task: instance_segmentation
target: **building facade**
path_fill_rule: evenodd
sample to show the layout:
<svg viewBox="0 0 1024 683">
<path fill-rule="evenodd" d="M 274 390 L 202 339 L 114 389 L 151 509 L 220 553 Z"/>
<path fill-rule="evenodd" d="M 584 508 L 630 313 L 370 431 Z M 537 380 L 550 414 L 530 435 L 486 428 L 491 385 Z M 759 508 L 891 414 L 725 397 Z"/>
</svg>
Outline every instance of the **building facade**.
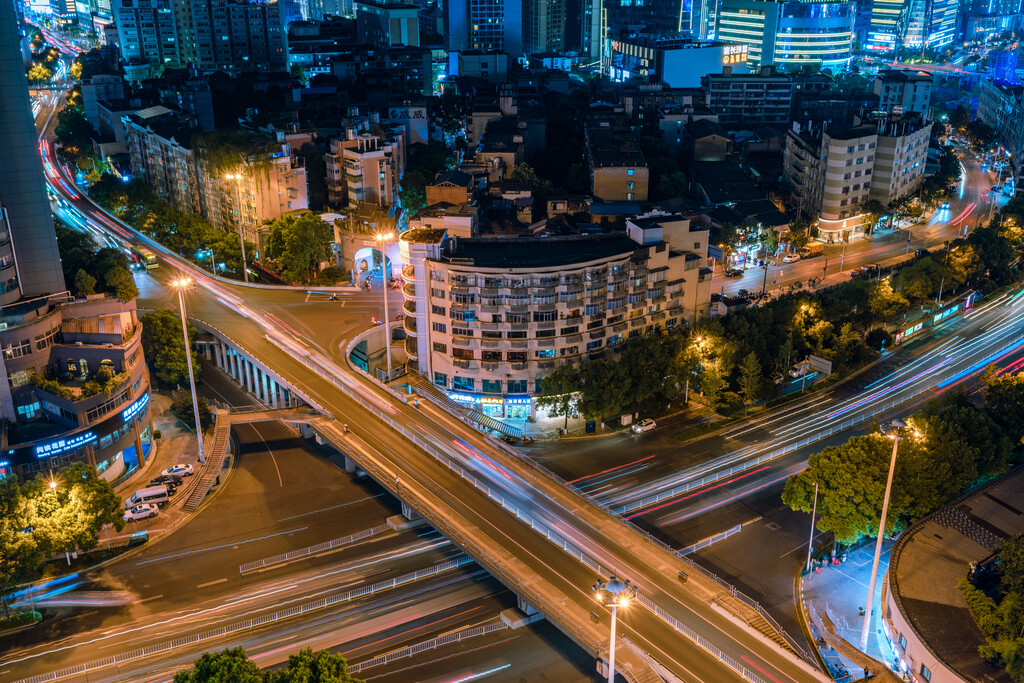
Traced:
<svg viewBox="0 0 1024 683">
<path fill-rule="evenodd" d="M 747 74 L 747 46 L 717 42 L 700 42 L 689 38 L 646 36 L 635 36 L 612 41 L 607 72 L 612 81 L 619 82 L 636 77 L 657 83 L 664 83 L 673 88 L 699 88 L 703 77 L 727 67 L 739 74 Z"/>
<path fill-rule="evenodd" d="M 118 37 L 122 60 L 133 64 L 148 63 L 155 66 L 157 70 L 181 68 L 185 63 L 182 59 L 176 14 L 180 9 L 174 0 L 112 0 L 112 9 L 118 33 Z"/>
<path fill-rule="evenodd" d="M 414 4 L 373 0 L 358 0 L 354 3 L 356 15 L 358 41 L 372 44 L 379 47 L 384 47 L 404 45 L 420 47 L 418 6 Z"/>
<path fill-rule="evenodd" d="M 754 125 L 788 125 L 791 119 L 795 83 L 790 75 L 779 72 L 770 66 L 764 66 L 756 73 L 738 73 L 727 66 L 721 73 L 707 75 L 702 80 L 707 96 L 707 107 L 718 116 L 718 121 L 722 126 L 731 127 Z"/>
<path fill-rule="evenodd" d="M 747 44 L 749 53 L 748 60 L 752 66 L 774 65 L 781 70 L 798 70 L 804 65 L 840 70 L 849 64 L 851 60 L 855 11 L 853 3 L 820 1 L 814 2 L 773 2 L 769 0 L 720 0 L 717 28 L 717 39 L 725 42 Z"/>
<path fill-rule="evenodd" d="M 523 0 L 455 0 L 444 4 L 444 21 L 446 48 L 450 53 L 468 50 L 497 51 L 516 57 L 523 52 Z"/>
<path fill-rule="evenodd" d="M 126 147 L 134 174 L 148 185 L 156 194 L 181 210 L 204 215 L 205 209 L 197 174 L 198 170 L 191 144 L 191 138 L 195 131 L 175 116 L 174 112 L 162 106 L 157 106 L 129 113 L 122 118 Z"/>
<path fill-rule="evenodd" d="M 523 49 L 528 54 L 544 53 L 548 52 L 561 53 L 565 50 L 566 16 L 566 0 L 526 0 L 524 6 L 524 24 Z"/>
<path fill-rule="evenodd" d="M 591 193 L 603 202 L 626 201 L 647 201 L 649 189 L 649 170 L 634 134 L 622 116 L 614 115 L 593 115 L 587 122 L 585 130 L 585 152 L 590 174 Z"/>
<path fill-rule="evenodd" d="M 625 341 L 656 329 L 669 330 L 706 316 L 711 286 L 709 269 L 702 268 L 707 256 L 707 231 L 678 216 L 660 215 L 628 220 L 626 234 L 586 236 L 498 239 L 482 237 L 453 239 L 444 228 L 426 228 L 404 232 L 400 240 L 403 267 L 406 352 L 415 369 L 454 399 L 493 417 L 518 418 L 533 417 L 540 381 L 560 363 L 579 363 L 602 357 Z"/>
<path fill-rule="evenodd" d="M 388 130 L 378 129 L 380 134 L 350 131 L 348 137 L 331 141 L 331 152 L 325 155 L 328 185 L 328 202 L 339 203 L 343 193 L 349 204 L 370 203 L 389 207 L 397 201 L 399 187 L 397 182 L 404 175 L 405 159 L 404 128 L 396 127 Z"/>
<path fill-rule="evenodd" d="M 904 114 L 915 113 L 924 116 L 928 114 L 932 84 L 932 75 L 924 71 L 915 72 L 908 70 L 882 70 L 874 80 L 873 91 L 879 98 L 879 107 L 881 111 L 892 112 L 897 111 Z"/>
<path fill-rule="evenodd" d="M 784 157 L 784 175 L 799 199 L 799 212 L 818 220 L 819 235 L 826 242 L 846 241 L 869 230 L 862 206 L 870 198 L 884 204 L 915 192 L 923 178 L 932 123 L 917 116 L 899 119 L 840 126 L 823 124 L 804 131 L 797 122 L 788 132 Z"/>
<path fill-rule="evenodd" d="M 992 127 L 995 131 L 1000 143 L 1010 155 L 1010 161 L 1013 165 L 1016 180 L 1015 187 L 1021 189 L 1024 172 L 1024 164 L 1021 159 L 1024 152 L 1024 86 L 993 82 L 987 79 L 981 81 L 977 119 Z"/>
</svg>

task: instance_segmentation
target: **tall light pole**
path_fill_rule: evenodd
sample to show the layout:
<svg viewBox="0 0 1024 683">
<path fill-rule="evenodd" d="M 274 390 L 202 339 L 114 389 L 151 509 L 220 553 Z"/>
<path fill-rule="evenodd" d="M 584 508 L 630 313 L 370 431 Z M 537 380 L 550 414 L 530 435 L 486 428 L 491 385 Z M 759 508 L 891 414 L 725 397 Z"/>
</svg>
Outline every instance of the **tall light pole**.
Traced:
<svg viewBox="0 0 1024 683">
<path fill-rule="evenodd" d="M 816 513 L 816 508 L 818 496 L 818 484 L 815 480 L 814 485 L 814 490 L 815 490 L 810 529 L 810 535 L 807 559 L 805 568 L 805 572 L 809 572 L 813 550 L 813 544 L 814 528 Z"/>
<path fill-rule="evenodd" d="M 606 582 L 598 581 L 591 587 L 598 601 L 611 608 L 610 644 L 609 649 L 608 675 L 607 679 L 608 683 L 614 683 L 615 675 L 615 655 L 617 611 L 617 607 L 627 607 L 630 601 L 637 596 L 637 586 L 632 586 L 628 580 L 624 582 L 619 580 L 614 575 Z"/>
<path fill-rule="evenodd" d="M 386 348 L 387 364 L 387 375 L 386 382 L 390 381 L 392 369 L 391 348 L 391 337 L 389 323 L 388 300 L 388 293 L 390 276 L 386 251 L 387 244 L 395 238 L 393 233 L 375 234 L 375 240 L 381 245 L 382 261 L 384 309 L 384 321 Z"/>
<path fill-rule="evenodd" d="M 182 276 L 172 281 L 171 285 L 178 293 L 180 315 L 184 339 L 185 350 L 188 370 L 196 432 L 199 455 L 199 462 L 202 463 L 206 461 L 203 440 L 203 431 L 200 419 L 191 352 L 185 312 L 184 291 L 192 286 L 192 278 Z"/>
<path fill-rule="evenodd" d="M 860 650 L 865 651 L 867 647 L 871 619 L 873 612 L 873 604 L 877 573 L 879 564 L 892 485 L 899 441 L 903 438 L 902 432 L 906 427 L 906 422 L 895 418 L 890 424 L 888 429 L 883 428 L 883 434 L 893 440 L 893 445 L 885 490 L 874 555 L 869 581 L 867 601 L 860 641 Z"/>
<path fill-rule="evenodd" d="M 940 281 L 940 288 L 938 296 L 936 303 L 939 306 L 941 306 L 942 297 L 944 286 L 945 273 L 948 262 L 948 258 L 951 241 L 946 241 L 945 245 L 946 245 L 943 269 L 943 273 L 942 277 Z"/>
<path fill-rule="evenodd" d="M 241 182 L 244 176 L 240 173 L 235 174 L 227 174 L 224 178 L 236 181 L 237 213 L 237 219 L 238 229 L 241 247 L 243 272 L 245 284 L 249 282 L 247 266 L 247 261 L 245 243 L 243 233 L 241 210 Z"/>
</svg>

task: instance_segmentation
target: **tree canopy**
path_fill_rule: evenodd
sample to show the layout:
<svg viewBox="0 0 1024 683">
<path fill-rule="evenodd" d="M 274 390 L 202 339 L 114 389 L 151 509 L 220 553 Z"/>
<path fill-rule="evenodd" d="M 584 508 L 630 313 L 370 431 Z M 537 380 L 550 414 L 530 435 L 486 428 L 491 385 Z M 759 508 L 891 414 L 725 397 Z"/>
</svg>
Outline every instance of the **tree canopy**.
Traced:
<svg viewBox="0 0 1024 683">
<path fill-rule="evenodd" d="M 159 381 L 168 386 L 182 385 L 188 383 L 188 369 L 183 336 L 179 314 L 173 310 L 163 309 L 139 316 L 143 326 L 141 342 L 146 359 Z M 196 332 L 193 326 L 189 322 L 188 329 L 192 352 L 196 353 L 194 343 Z M 198 382 L 200 366 L 197 362 L 194 366 L 195 377 Z"/>
<path fill-rule="evenodd" d="M 315 278 L 321 263 L 330 259 L 331 255 L 330 245 L 333 240 L 333 228 L 315 213 L 305 213 L 300 215 L 287 215 L 270 222 L 266 242 L 266 253 L 269 258 L 274 259 L 280 264 L 281 273 L 292 282 L 304 281 L 308 282 Z"/>
<path fill-rule="evenodd" d="M 173 676 L 174 683 L 363 683 L 348 673 L 348 665 L 344 657 L 325 650 L 313 651 L 310 647 L 289 656 L 287 668 L 273 671 L 263 671 L 249 659 L 241 646 L 214 653 L 204 653 L 195 663 L 192 669 L 180 671 Z"/>
<path fill-rule="evenodd" d="M 76 293 L 80 296 L 97 292 L 113 294 L 123 301 L 130 301 L 138 296 L 138 291 L 131 273 L 129 260 L 122 250 L 111 248 L 99 248 L 91 236 L 72 229 L 59 221 L 55 221 L 55 228 L 65 281 L 72 286 Z"/>
</svg>

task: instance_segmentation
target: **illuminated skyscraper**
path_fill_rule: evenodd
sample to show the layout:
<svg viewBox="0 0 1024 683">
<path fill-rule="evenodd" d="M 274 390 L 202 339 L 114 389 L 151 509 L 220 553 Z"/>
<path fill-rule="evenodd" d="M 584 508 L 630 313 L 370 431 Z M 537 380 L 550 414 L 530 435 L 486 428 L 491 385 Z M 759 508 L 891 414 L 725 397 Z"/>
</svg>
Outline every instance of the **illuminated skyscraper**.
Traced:
<svg viewBox="0 0 1024 683">
<path fill-rule="evenodd" d="M 719 0 L 716 35 L 718 40 L 731 43 L 744 43 L 748 45 L 748 62 L 751 66 L 774 65 L 781 70 L 792 70 L 808 65 L 841 70 L 850 61 L 852 48 L 852 36 L 855 11 L 852 2 L 823 1 L 807 2 L 775 2 L 767 0 Z"/>
</svg>

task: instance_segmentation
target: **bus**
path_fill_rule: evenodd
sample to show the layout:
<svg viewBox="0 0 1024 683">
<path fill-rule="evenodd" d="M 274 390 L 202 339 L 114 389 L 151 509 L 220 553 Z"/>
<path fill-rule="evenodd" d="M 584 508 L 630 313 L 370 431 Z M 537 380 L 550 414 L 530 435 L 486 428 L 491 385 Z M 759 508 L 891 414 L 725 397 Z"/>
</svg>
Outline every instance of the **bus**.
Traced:
<svg viewBox="0 0 1024 683">
<path fill-rule="evenodd" d="M 146 270 L 152 270 L 158 268 L 158 262 L 156 256 L 148 249 L 140 247 L 136 247 L 131 250 L 139 267 Z"/>
</svg>

